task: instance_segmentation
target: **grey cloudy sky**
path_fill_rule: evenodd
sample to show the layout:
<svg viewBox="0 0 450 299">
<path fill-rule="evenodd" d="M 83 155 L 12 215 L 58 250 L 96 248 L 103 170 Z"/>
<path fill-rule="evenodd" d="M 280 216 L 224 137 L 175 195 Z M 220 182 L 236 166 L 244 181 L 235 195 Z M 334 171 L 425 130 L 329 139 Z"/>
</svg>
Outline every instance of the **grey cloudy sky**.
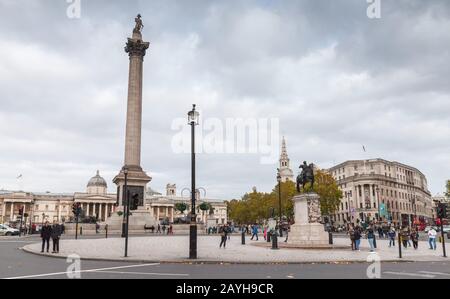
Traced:
<svg viewBox="0 0 450 299">
<path fill-rule="evenodd" d="M 108 181 L 110 191 L 116 191 L 111 181 L 122 165 L 127 88 L 128 59 L 122 48 L 134 25 L 134 17 L 139 11 L 144 17 L 144 38 L 152 43 L 145 60 L 142 165 L 153 178 L 151 187 L 162 191 L 167 183 L 177 183 L 180 188 L 190 186 L 190 155 L 173 153 L 170 142 L 175 133 L 171 128 L 173 119 L 184 116 L 195 101 L 206 118 L 279 118 L 281 134 L 286 136 L 294 171 L 302 160 L 312 161 L 324 168 L 347 160 L 379 157 L 415 166 L 427 176 L 432 193 L 442 192 L 445 180 L 450 178 L 450 2 L 446 0 L 382 0 L 381 19 L 368 19 L 366 0 L 273 0 L 223 1 L 191 0 L 129 1 L 81 0 L 81 19 L 68 19 L 66 0 L 0 0 L 0 189 L 19 189 L 16 177 L 23 173 L 22 187 L 29 191 L 71 192 L 84 190 L 87 180 L 99 169 Z M 253 186 L 268 192 L 275 183 L 276 165 L 263 165 L 256 154 L 203 154 L 198 156 L 198 184 L 207 189 L 209 196 L 226 199 L 239 197 Z M 364 143 L 368 152 L 361 151 Z"/>
</svg>

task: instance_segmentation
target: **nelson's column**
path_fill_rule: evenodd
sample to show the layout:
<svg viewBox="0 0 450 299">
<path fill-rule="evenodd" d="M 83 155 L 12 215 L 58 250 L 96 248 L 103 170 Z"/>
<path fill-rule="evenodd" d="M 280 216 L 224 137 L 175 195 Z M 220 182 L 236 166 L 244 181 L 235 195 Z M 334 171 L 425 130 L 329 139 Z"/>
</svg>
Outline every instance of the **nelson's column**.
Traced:
<svg viewBox="0 0 450 299">
<path fill-rule="evenodd" d="M 128 96 L 127 109 L 125 152 L 124 165 L 119 174 L 115 177 L 113 181 L 117 186 L 117 193 L 119 206 L 118 211 L 124 211 L 125 197 L 125 170 L 127 170 L 127 185 L 130 201 L 133 194 L 138 194 L 137 210 L 130 215 L 130 223 L 129 227 L 130 231 L 143 230 L 145 225 L 153 225 L 155 222 L 150 212 L 144 209 L 144 199 L 146 186 L 152 180 L 143 170 L 141 166 L 141 136 L 142 114 L 143 60 L 150 43 L 143 41 L 141 32 L 144 27 L 140 15 L 135 18 L 136 25 L 133 31 L 132 38 L 128 38 L 125 49 L 125 52 L 129 54 L 130 63 L 129 68 Z M 108 221 L 114 230 L 119 229 L 122 221 L 118 215 L 113 215 Z"/>
</svg>

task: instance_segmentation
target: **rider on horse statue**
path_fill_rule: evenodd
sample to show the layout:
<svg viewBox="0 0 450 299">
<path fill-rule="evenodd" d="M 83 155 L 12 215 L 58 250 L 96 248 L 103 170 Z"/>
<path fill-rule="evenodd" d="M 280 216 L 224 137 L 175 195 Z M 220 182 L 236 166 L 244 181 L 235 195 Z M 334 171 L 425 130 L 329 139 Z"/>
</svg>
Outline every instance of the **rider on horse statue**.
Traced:
<svg viewBox="0 0 450 299">
<path fill-rule="evenodd" d="M 299 167 L 303 170 L 297 178 L 297 190 L 300 194 L 301 191 L 300 186 L 301 184 L 303 188 L 305 191 L 305 187 L 308 182 L 311 183 L 311 189 L 313 192 L 314 188 L 314 180 L 315 182 L 314 173 L 314 165 L 312 164 L 308 165 L 306 161 Z"/>
</svg>

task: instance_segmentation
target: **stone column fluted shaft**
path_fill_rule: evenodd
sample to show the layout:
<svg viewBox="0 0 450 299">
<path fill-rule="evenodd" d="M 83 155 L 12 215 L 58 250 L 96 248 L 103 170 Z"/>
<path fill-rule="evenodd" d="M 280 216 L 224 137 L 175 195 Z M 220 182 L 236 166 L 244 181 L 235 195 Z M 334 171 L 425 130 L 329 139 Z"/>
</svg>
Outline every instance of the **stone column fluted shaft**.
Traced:
<svg viewBox="0 0 450 299">
<path fill-rule="evenodd" d="M 130 40 L 129 38 L 125 50 L 129 54 L 130 58 L 129 72 L 128 93 L 127 116 L 125 151 L 125 166 L 132 168 L 136 168 L 140 169 L 141 161 L 141 135 L 142 113 L 143 65 L 143 61 L 146 51 L 150 44 L 142 41 L 140 35 L 135 35 Z"/>
</svg>

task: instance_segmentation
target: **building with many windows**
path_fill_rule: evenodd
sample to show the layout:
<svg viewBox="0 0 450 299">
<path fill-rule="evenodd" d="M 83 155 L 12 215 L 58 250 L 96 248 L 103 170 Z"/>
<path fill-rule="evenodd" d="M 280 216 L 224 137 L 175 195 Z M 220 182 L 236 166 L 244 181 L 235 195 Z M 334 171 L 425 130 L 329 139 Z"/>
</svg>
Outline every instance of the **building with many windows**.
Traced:
<svg viewBox="0 0 450 299">
<path fill-rule="evenodd" d="M 343 198 L 338 211 L 331 217 L 336 225 L 349 223 L 366 222 L 376 220 L 387 221 L 397 224 L 409 225 L 414 222 L 423 224 L 431 222 L 433 215 L 433 203 L 425 175 L 416 168 L 397 162 L 393 162 L 380 159 L 356 160 L 344 162 L 329 169 L 328 173 L 334 177 L 343 193 Z"/>
<path fill-rule="evenodd" d="M 177 189 L 176 184 L 168 184 L 166 188 L 166 196 L 152 190 L 147 191 L 145 203 L 145 208 L 152 211 L 152 214 L 157 221 L 164 221 L 172 223 L 178 218 L 185 218 L 191 210 L 191 200 L 190 196 L 184 197 L 182 195 L 177 195 Z M 206 223 L 208 218 L 212 216 L 216 220 L 216 224 L 220 225 L 228 223 L 227 210 L 227 205 L 223 200 L 207 198 L 201 198 L 199 190 L 196 195 L 196 207 L 197 223 Z M 177 211 L 175 207 L 177 203 L 185 203 L 189 208 L 183 213 Z M 199 206 L 204 202 L 209 204 L 212 208 L 213 214 L 210 216 L 210 211 L 202 211 Z"/>
<path fill-rule="evenodd" d="M 82 208 L 83 214 L 88 217 L 94 217 L 100 222 L 106 221 L 116 210 L 118 199 L 116 193 L 107 193 L 107 182 L 101 177 L 98 170 L 97 174 L 88 181 L 86 192 L 78 192 L 70 194 L 40 193 L 19 191 L 21 192 L 0 190 L 0 223 L 6 223 L 17 222 L 20 214 L 19 209 L 23 207 L 27 223 L 41 224 L 47 221 L 67 222 L 73 218 L 72 207 L 74 203 L 80 203 Z M 173 222 L 177 218 L 187 216 L 175 210 L 175 205 L 180 202 L 186 203 L 190 207 L 190 197 L 183 197 L 177 195 L 176 185 L 168 184 L 166 190 L 165 196 L 149 187 L 145 194 L 145 208 L 151 212 L 156 221 L 166 221 Z M 203 201 L 211 205 L 214 211 L 213 216 L 216 220 L 217 225 L 227 223 L 227 206 L 224 200 L 201 198 L 198 192 L 197 197 L 197 214 L 199 223 L 206 223 L 206 220 L 209 215 L 209 211 L 201 211 L 199 207 Z"/>
</svg>

